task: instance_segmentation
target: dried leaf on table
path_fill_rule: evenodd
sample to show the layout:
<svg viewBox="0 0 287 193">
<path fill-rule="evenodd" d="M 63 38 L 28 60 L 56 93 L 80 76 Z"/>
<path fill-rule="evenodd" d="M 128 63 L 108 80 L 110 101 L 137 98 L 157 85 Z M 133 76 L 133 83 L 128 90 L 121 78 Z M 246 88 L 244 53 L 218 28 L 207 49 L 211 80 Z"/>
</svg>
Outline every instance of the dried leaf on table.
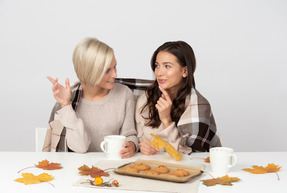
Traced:
<svg viewBox="0 0 287 193">
<path fill-rule="evenodd" d="M 200 180 L 202 181 L 204 185 L 209 186 L 213 186 L 217 184 L 224 185 L 229 185 L 229 186 L 233 185 L 232 182 L 238 182 L 240 179 L 236 177 L 230 177 L 227 175 L 225 175 L 225 176 L 217 178 L 210 179 L 204 180 Z"/>
<path fill-rule="evenodd" d="M 182 156 L 174 147 L 164 140 L 157 135 L 151 134 L 154 138 L 151 142 L 154 147 L 158 149 L 161 149 L 162 147 L 166 147 L 165 148 L 167 152 L 171 157 L 176 158 L 176 161 L 178 161 L 182 159 Z"/>
<path fill-rule="evenodd" d="M 94 178 L 101 176 L 109 176 L 108 172 L 104 172 L 104 171 L 96 167 L 92 166 L 91 168 L 86 165 L 84 165 L 78 168 L 80 171 L 78 172 L 82 175 L 89 175 Z"/>
<path fill-rule="evenodd" d="M 197 157 L 193 157 L 189 158 L 192 160 L 193 159 L 201 159 L 206 163 L 210 163 L 210 157 L 209 156 L 205 158 Z"/>
<path fill-rule="evenodd" d="M 37 176 L 33 175 L 35 174 L 29 173 L 22 173 L 22 178 L 19 178 L 15 180 L 15 181 L 26 184 L 27 185 L 32 184 L 36 184 L 44 182 L 52 181 L 55 178 L 50 175 L 46 173 L 43 173 Z"/>
<path fill-rule="evenodd" d="M 38 165 L 35 164 L 36 167 L 46 170 L 52 170 L 61 169 L 62 167 L 60 163 L 56 163 L 50 162 L 48 160 L 44 160 L 40 162 L 38 162 Z"/>
<path fill-rule="evenodd" d="M 36 166 L 38 168 L 40 168 L 46 170 L 51 170 L 62 169 L 62 167 L 60 163 L 56 163 L 50 162 L 48 160 L 44 160 L 40 162 L 39 161 L 37 166 L 35 163 L 35 166 L 25 167 L 27 168 L 22 169 L 19 171 L 17 172 L 19 173 L 24 170 L 30 168 L 34 168 Z"/>
<path fill-rule="evenodd" d="M 210 157 L 206 157 L 208 158 L 204 159 L 204 162 L 209 163 L 210 163 Z"/>
<path fill-rule="evenodd" d="M 252 168 L 246 168 L 241 170 L 255 174 L 261 174 L 272 173 L 276 173 L 276 174 L 278 177 L 278 181 L 279 180 L 279 176 L 278 175 L 277 172 L 279 172 L 281 168 L 280 166 L 279 168 L 279 166 L 272 163 L 270 165 L 269 163 L 266 167 L 254 165 L 253 164 Z"/>
</svg>

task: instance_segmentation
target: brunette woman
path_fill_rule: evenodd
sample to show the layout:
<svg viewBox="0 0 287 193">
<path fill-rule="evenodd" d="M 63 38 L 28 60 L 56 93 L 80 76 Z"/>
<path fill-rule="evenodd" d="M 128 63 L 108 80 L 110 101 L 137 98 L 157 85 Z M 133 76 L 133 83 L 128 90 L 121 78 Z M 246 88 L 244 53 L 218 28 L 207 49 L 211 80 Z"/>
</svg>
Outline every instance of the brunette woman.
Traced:
<svg viewBox="0 0 287 193">
<path fill-rule="evenodd" d="M 195 88 L 194 74 L 196 65 L 196 61 L 193 50 L 186 42 L 180 41 L 175 42 L 167 42 L 160 46 L 154 53 L 151 60 L 151 67 L 154 72 L 156 78 L 153 84 L 147 89 L 146 93 L 140 96 L 137 101 L 136 108 L 136 124 L 138 133 L 138 137 L 140 141 L 140 150 L 142 154 L 148 155 L 152 155 L 160 151 L 151 145 L 152 138 L 151 133 L 158 135 L 182 153 L 189 153 L 197 151 L 204 152 L 209 151 L 210 147 L 221 146 L 221 143 L 217 135 L 217 131 L 215 122 L 209 102 Z"/>
</svg>

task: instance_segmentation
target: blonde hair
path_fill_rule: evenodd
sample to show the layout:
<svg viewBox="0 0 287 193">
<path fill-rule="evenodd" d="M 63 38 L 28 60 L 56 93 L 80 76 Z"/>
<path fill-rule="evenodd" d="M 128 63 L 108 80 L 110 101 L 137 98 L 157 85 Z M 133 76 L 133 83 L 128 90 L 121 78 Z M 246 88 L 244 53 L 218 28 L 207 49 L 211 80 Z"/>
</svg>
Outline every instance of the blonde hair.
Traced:
<svg viewBox="0 0 287 193">
<path fill-rule="evenodd" d="M 99 84 L 109 67 L 114 55 L 113 49 L 106 44 L 102 42 L 95 38 L 85 38 L 77 44 L 74 50 L 73 59 L 74 69 L 80 82 L 88 84 L 93 87 Z"/>
</svg>

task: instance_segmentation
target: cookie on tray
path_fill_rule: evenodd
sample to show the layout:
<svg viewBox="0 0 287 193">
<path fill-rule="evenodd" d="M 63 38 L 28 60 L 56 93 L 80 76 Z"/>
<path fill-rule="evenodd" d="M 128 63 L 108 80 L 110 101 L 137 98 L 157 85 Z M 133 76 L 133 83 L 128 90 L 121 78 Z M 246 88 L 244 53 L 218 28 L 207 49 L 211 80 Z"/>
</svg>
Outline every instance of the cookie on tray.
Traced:
<svg viewBox="0 0 287 193">
<path fill-rule="evenodd" d="M 138 169 L 131 167 L 127 167 L 123 169 L 130 172 L 133 172 L 138 173 L 140 171 Z"/>
<path fill-rule="evenodd" d="M 137 164 L 132 167 L 135 168 L 140 171 L 143 171 L 151 169 L 150 168 L 150 166 L 146 164 L 140 163 L 141 164 Z"/>
<path fill-rule="evenodd" d="M 157 172 L 160 174 L 164 174 L 169 173 L 170 170 L 165 166 L 164 165 L 160 165 L 153 170 Z"/>
<path fill-rule="evenodd" d="M 159 175 L 159 173 L 153 170 L 146 170 L 142 172 L 146 174 Z"/>
<path fill-rule="evenodd" d="M 178 177 L 184 177 L 189 175 L 189 172 L 183 169 L 177 169 L 175 170 L 170 174 Z"/>
</svg>

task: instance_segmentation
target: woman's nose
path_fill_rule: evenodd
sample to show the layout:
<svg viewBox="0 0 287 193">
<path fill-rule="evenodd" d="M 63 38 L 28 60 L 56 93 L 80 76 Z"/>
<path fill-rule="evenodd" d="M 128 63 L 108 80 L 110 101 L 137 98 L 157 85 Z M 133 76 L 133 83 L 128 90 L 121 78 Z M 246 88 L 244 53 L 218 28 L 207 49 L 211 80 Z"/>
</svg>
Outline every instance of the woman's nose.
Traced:
<svg viewBox="0 0 287 193">
<path fill-rule="evenodd" d="M 113 71 L 113 75 L 112 75 L 115 79 L 117 76 L 117 70 L 115 68 Z"/>
<path fill-rule="evenodd" d="M 156 68 L 155 73 L 157 76 L 160 76 L 164 74 L 164 72 L 162 68 L 161 67 L 157 67 L 159 68 Z"/>
</svg>

